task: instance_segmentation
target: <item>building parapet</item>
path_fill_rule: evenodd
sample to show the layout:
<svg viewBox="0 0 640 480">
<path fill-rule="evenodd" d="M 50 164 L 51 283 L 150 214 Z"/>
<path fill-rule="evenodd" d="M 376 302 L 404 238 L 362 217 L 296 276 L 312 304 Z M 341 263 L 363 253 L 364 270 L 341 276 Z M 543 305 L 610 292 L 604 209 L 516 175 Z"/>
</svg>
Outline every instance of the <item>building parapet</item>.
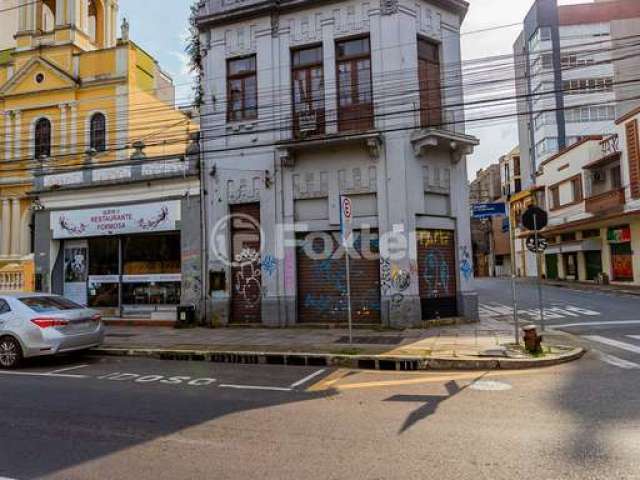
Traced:
<svg viewBox="0 0 640 480">
<path fill-rule="evenodd" d="M 40 172 L 35 173 L 33 193 L 40 193 L 65 189 L 74 189 L 118 184 L 122 184 L 160 179 L 166 179 L 197 176 L 199 172 L 199 164 L 197 158 L 182 156 L 168 157 L 119 162 L 110 162 L 104 165 L 87 164 L 79 169 L 75 166 L 73 170 L 64 171 L 60 173 L 51 173 L 48 166 L 41 167 Z"/>
</svg>

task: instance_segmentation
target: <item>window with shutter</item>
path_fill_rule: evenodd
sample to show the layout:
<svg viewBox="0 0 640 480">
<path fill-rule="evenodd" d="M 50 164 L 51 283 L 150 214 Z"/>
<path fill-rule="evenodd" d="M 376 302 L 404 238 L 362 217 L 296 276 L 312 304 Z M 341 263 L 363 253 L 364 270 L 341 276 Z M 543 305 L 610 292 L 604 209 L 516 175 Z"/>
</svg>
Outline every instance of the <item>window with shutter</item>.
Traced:
<svg viewBox="0 0 640 480">
<path fill-rule="evenodd" d="M 630 177 L 630 181 L 631 197 L 635 199 L 640 198 L 640 155 L 638 141 L 638 127 L 637 118 L 625 124 L 628 158 Z"/>
</svg>

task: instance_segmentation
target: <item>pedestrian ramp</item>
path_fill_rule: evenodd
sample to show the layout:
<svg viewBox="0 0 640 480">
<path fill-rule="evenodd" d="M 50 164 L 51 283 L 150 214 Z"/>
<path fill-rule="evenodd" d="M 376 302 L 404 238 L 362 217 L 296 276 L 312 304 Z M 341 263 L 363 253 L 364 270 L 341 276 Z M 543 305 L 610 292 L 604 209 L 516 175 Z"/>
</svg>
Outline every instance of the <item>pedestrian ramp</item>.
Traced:
<svg viewBox="0 0 640 480">
<path fill-rule="evenodd" d="M 628 370 L 640 369 L 640 335 L 625 335 L 621 338 L 614 338 L 598 335 L 583 335 L 582 338 L 601 347 L 606 348 L 607 352 L 614 352 L 617 354 L 606 353 L 602 351 L 598 351 L 601 360 L 609 365 Z M 617 355 L 623 355 L 628 358 L 623 358 Z M 633 357 L 629 357 L 631 353 Z M 633 358 L 633 360 L 628 359 Z"/>
</svg>

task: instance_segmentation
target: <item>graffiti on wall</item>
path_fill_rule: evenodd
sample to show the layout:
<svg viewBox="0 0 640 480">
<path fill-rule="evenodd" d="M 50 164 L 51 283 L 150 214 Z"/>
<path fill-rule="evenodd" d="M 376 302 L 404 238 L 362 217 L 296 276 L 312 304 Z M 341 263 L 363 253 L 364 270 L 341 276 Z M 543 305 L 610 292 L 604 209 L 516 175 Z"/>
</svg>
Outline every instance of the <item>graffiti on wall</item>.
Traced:
<svg viewBox="0 0 640 480">
<path fill-rule="evenodd" d="M 411 287 L 411 273 L 394 264 L 388 259 L 381 259 L 381 285 L 384 296 L 391 296 L 391 303 L 392 307 L 396 308 L 400 307 L 404 300 L 404 293 Z"/>
<path fill-rule="evenodd" d="M 264 292 L 261 283 L 261 268 L 260 255 L 256 250 L 249 248 L 245 248 L 236 257 L 236 262 L 241 266 L 235 277 L 234 287 L 237 293 L 248 303 L 254 305 L 259 302 Z"/>
<path fill-rule="evenodd" d="M 269 277 L 273 276 L 276 270 L 276 261 L 274 257 L 270 254 L 267 254 L 262 261 L 262 264 L 261 264 L 263 272 Z"/>
<path fill-rule="evenodd" d="M 472 277 L 473 271 L 473 266 L 469 250 L 467 246 L 463 246 L 465 247 L 461 247 L 460 270 L 461 274 L 462 274 L 466 281 L 470 281 Z"/>
<path fill-rule="evenodd" d="M 450 269 L 445 257 L 440 251 L 429 251 L 425 258 L 424 272 L 423 277 L 427 286 L 427 289 L 430 295 L 437 297 L 441 291 L 447 292 L 449 288 Z"/>
</svg>

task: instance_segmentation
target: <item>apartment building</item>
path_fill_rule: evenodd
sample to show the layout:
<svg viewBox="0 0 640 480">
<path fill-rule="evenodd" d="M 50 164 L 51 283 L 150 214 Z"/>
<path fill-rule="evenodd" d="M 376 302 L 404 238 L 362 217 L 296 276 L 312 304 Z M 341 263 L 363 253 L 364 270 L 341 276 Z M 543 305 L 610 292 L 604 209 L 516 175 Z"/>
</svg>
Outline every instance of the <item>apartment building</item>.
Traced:
<svg viewBox="0 0 640 480">
<path fill-rule="evenodd" d="M 220 324 L 262 324 L 274 326 L 347 323 L 349 307 L 355 324 L 400 327 L 421 325 L 423 320 L 457 315 L 477 319 L 477 296 L 474 292 L 466 159 L 479 141 L 465 134 L 460 69 L 460 29 L 469 5 L 461 0 L 351 0 L 324 2 L 311 0 L 235 1 L 210 0 L 203 2 L 198 20 L 204 51 L 204 104 L 202 119 L 208 197 L 205 203 L 210 235 L 208 289 L 213 321 Z M 347 213 L 351 218 L 350 281 L 339 233 Z"/>
<path fill-rule="evenodd" d="M 542 163 L 537 182 L 545 192 L 545 204 L 550 213 L 549 226 L 543 231 L 551 246 L 545 251 L 544 273 L 547 278 L 582 281 L 605 281 L 623 284 L 640 284 L 640 257 L 634 254 L 640 247 L 640 147 L 638 133 L 640 110 L 636 108 L 616 121 L 614 134 L 606 136 L 590 136 Z"/>
<path fill-rule="evenodd" d="M 634 67 L 638 66 L 634 36 L 640 33 L 640 3 L 635 0 L 614 0 L 558 6 L 556 0 L 536 0 L 525 18 L 523 30 L 514 45 L 520 154 L 522 163 L 534 173 L 546 159 L 586 136 L 613 134 L 614 120 L 634 107 L 640 95 L 638 84 L 629 80 Z"/>
</svg>

